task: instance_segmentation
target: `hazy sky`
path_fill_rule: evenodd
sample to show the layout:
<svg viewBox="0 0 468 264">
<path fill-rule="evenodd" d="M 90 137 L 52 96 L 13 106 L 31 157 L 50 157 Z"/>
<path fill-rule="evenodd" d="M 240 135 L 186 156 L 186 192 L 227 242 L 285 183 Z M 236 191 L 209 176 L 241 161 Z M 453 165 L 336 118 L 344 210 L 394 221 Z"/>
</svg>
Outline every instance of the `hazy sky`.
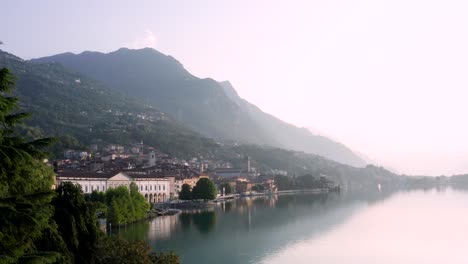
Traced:
<svg viewBox="0 0 468 264">
<path fill-rule="evenodd" d="M 394 0 L 382 1 L 376 0 L 242 1 L 116 1 L 3 1 L 0 13 L 0 39 L 5 43 L 1 48 L 27 59 L 69 51 L 78 52 L 89 50 L 108 52 L 126 46 L 131 48 L 152 47 L 173 56 L 183 63 L 187 69 L 197 76 L 231 81 L 242 97 L 284 120 L 299 126 L 312 127 L 379 161 L 403 173 L 436 175 L 468 172 L 468 121 L 466 117 L 468 96 L 468 1 Z"/>
</svg>

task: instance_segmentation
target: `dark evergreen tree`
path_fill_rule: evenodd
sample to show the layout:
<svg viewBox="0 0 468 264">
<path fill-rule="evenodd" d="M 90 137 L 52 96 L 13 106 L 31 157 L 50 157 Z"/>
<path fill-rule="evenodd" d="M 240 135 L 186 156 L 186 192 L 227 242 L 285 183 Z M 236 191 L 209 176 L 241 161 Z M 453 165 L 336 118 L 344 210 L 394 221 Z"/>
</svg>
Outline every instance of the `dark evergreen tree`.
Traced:
<svg viewBox="0 0 468 264">
<path fill-rule="evenodd" d="M 216 198 L 217 194 L 217 192 L 215 184 L 210 179 L 206 178 L 200 178 L 197 182 L 196 186 L 194 187 L 192 191 L 193 199 L 212 200 Z"/>
<path fill-rule="evenodd" d="M 24 261 L 50 263 L 61 261 L 65 263 L 68 253 L 57 231 L 56 225 L 52 218 L 53 209 L 50 203 L 53 197 L 52 187 L 54 180 L 53 170 L 44 164 L 43 160 L 47 154 L 40 150 L 50 143 L 52 139 L 39 139 L 29 142 L 17 133 L 17 128 L 30 114 L 14 112 L 18 110 L 18 98 L 8 96 L 14 86 L 14 78 L 7 68 L 2 68 L 0 72 L 0 262 L 20 262 Z M 42 244 L 44 236 L 50 239 L 48 244 Z"/>
<path fill-rule="evenodd" d="M 42 151 L 52 140 L 47 138 L 28 141 L 18 133 L 18 127 L 29 114 L 15 112 L 18 108 L 18 98 L 8 96 L 14 85 L 14 78 L 7 69 L 0 69 L 0 263 L 111 263 L 99 261 L 103 252 L 99 250 L 103 242 L 97 224 L 94 204 L 86 200 L 79 186 L 68 183 L 61 183 L 55 192 L 51 190 L 54 183 L 54 172 L 51 166 L 47 166 L 43 161 L 47 154 Z M 142 196 L 135 191 L 135 186 L 131 186 L 131 192 L 125 187 L 120 188 L 114 195 L 105 196 L 97 195 L 100 200 L 110 201 L 112 205 L 111 212 L 125 220 L 129 219 L 133 220 L 147 208 L 147 203 Z M 169 254 L 150 254 L 146 244 L 144 251 L 134 250 L 135 256 L 144 256 L 146 263 L 178 263 L 177 255 Z M 122 263 L 130 263 L 131 255 Z M 127 241 L 125 245 L 133 245 Z"/>
<path fill-rule="evenodd" d="M 91 203 L 86 201 L 80 186 L 69 182 L 64 182 L 59 185 L 56 190 L 57 195 L 53 202 L 55 208 L 54 219 L 58 225 L 61 234 L 69 250 L 73 254 L 75 263 L 94 263 L 95 247 L 100 233 L 96 219 L 96 213 Z"/>
<path fill-rule="evenodd" d="M 183 184 L 180 192 L 179 193 L 179 199 L 182 200 L 190 200 L 194 197 L 192 197 L 192 193 L 191 188 L 189 184 Z"/>
</svg>

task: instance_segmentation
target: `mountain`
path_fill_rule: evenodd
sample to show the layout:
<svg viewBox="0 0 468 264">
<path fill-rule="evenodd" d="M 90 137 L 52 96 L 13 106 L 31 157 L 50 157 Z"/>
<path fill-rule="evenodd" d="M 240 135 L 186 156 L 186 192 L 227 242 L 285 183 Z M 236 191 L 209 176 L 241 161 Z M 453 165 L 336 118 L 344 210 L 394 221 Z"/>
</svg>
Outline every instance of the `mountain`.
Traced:
<svg viewBox="0 0 468 264">
<path fill-rule="evenodd" d="M 85 148 L 92 143 L 105 144 L 109 143 L 126 144 L 142 140 L 149 145 L 157 148 L 163 152 L 185 159 L 202 156 L 206 158 L 230 163 L 241 167 L 246 156 L 251 157 L 252 163 L 260 172 L 268 172 L 272 170 L 285 170 L 290 175 L 298 175 L 311 174 L 316 175 L 325 174 L 333 180 L 348 189 L 362 190 L 375 189 L 378 183 L 390 189 L 406 185 L 410 178 L 396 175 L 382 168 L 371 166 L 358 168 L 342 164 L 317 155 L 267 146 L 226 144 L 220 145 L 180 124 L 168 114 L 160 111 L 151 105 L 124 95 L 82 74 L 70 70 L 57 63 L 49 63 L 35 64 L 0 50 L 0 68 L 7 67 L 14 73 L 16 80 L 14 95 L 20 98 L 20 111 L 32 112 L 33 116 L 22 129 L 31 138 L 50 136 L 58 137 L 59 141 L 55 148 L 58 155 L 66 148 Z M 239 111 L 247 111 L 249 107 L 255 107 L 240 99 L 232 98 L 232 105 L 244 104 L 248 106 L 239 107 Z M 273 124 L 280 121 L 270 116 Z M 224 94 L 235 91 L 226 90 Z"/>
<path fill-rule="evenodd" d="M 200 133 L 219 140 L 224 139 L 230 139 L 234 141 L 240 141 L 255 142 L 259 144 L 275 144 L 258 126 L 241 113 L 234 103 L 227 98 L 217 82 L 211 79 L 199 79 L 187 72 L 180 63 L 170 56 L 166 56 L 152 49 L 133 50 L 125 49 L 120 50 L 106 54 L 95 52 L 84 52 L 78 55 L 67 53 L 31 61 L 35 62 L 58 62 L 65 66 L 101 82 L 125 94 L 144 99 L 148 103 L 154 103 L 163 111 L 169 113 L 181 123 L 186 124 Z"/>
<path fill-rule="evenodd" d="M 272 115 L 265 113 L 254 105 L 240 98 L 233 87 L 227 82 L 220 83 L 210 78 L 204 79 L 198 78 L 189 73 L 176 59 L 149 48 L 134 50 L 124 48 L 106 54 L 97 52 L 84 52 L 79 54 L 67 53 L 31 60 L 36 64 L 57 62 L 84 75 L 100 81 L 106 85 L 123 93 L 137 97 L 148 103 L 153 103 L 162 111 L 167 112 L 179 122 L 208 137 L 223 141 L 266 145 L 317 154 L 339 162 L 355 166 L 364 166 L 366 162 L 344 145 L 322 136 L 314 135 L 304 128 L 300 128 L 282 121 Z"/>
<path fill-rule="evenodd" d="M 161 151 L 181 157 L 191 157 L 201 152 L 205 154 L 215 149 L 217 144 L 171 119 L 169 115 L 156 109 L 152 105 L 124 96 L 117 91 L 109 89 L 104 85 L 83 75 L 69 70 L 59 64 L 35 64 L 21 59 L 11 54 L 0 50 L 0 68 L 8 67 L 16 77 L 16 88 L 13 94 L 20 98 L 20 110 L 33 113 L 32 118 L 27 122 L 28 126 L 23 128 L 30 138 L 45 136 L 57 136 L 61 139 L 57 146 L 57 151 L 67 148 L 87 148 L 86 144 L 97 143 L 113 143 L 128 144 L 143 141 L 150 145 L 158 147 Z"/>
<path fill-rule="evenodd" d="M 229 82 L 222 82 L 220 83 L 227 95 L 258 124 L 267 131 L 269 131 L 270 135 L 287 148 L 317 154 L 342 163 L 359 167 L 364 165 L 365 161 L 344 145 L 340 143 L 323 136 L 312 134 L 308 128 L 299 128 L 293 125 L 287 123 L 269 114 L 264 112 L 256 106 L 241 98 L 240 98 L 235 90 Z"/>
</svg>

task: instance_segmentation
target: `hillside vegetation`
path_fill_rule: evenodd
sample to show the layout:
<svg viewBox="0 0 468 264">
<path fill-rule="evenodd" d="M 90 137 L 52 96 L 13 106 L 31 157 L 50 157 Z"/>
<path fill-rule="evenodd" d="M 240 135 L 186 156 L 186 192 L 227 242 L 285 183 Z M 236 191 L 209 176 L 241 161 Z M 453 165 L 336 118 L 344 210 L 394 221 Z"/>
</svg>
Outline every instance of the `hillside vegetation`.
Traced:
<svg viewBox="0 0 468 264">
<path fill-rule="evenodd" d="M 70 71 L 59 64 L 33 64 L 8 53 L 0 51 L 0 67 L 8 67 L 16 76 L 16 87 L 15 94 L 21 99 L 20 110 L 33 113 L 32 118 L 22 128 L 29 137 L 34 138 L 45 136 L 56 136 L 60 139 L 55 149 L 57 153 L 65 148 L 86 148 L 89 144 L 97 142 L 127 144 L 143 141 L 147 144 L 157 147 L 162 151 L 180 157 L 189 157 L 202 153 L 209 153 L 217 146 L 214 142 L 179 124 L 166 114 L 157 110 L 153 106 L 123 95 L 95 81 L 75 72 Z"/>
<path fill-rule="evenodd" d="M 159 109 L 172 115 L 177 121 L 210 138 L 221 141 L 251 144 L 265 145 L 317 154 L 345 164 L 362 167 L 366 164 L 358 155 L 342 144 L 321 136 L 313 135 L 309 130 L 292 125 L 264 112 L 254 105 L 240 98 L 232 86 L 227 82 L 220 83 L 210 78 L 203 79 L 195 77 L 186 70 L 180 62 L 155 50 L 148 48 L 137 50 L 123 48 L 107 54 L 87 51 L 80 54 L 66 53 L 48 57 L 32 60 L 35 63 L 49 63 L 56 62 L 102 82 L 111 88 L 155 104 Z"/>
</svg>

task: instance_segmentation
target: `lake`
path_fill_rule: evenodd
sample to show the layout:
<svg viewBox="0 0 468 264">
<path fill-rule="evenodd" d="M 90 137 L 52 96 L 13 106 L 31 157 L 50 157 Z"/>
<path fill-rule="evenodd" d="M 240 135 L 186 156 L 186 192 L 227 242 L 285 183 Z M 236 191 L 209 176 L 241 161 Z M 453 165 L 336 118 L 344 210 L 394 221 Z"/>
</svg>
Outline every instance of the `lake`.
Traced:
<svg viewBox="0 0 468 264">
<path fill-rule="evenodd" d="M 147 240 L 154 250 L 171 250 L 180 255 L 183 263 L 317 263 L 468 263 L 468 193 L 450 189 L 411 191 L 386 193 L 378 192 L 359 194 L 303 194 L 266 197 L 244 198 L 220 204 L 211 210 L 185 213 L 174 216 L 164 216 L 122 228 L 119 232 L 126 238 Z"/>
</svg>

